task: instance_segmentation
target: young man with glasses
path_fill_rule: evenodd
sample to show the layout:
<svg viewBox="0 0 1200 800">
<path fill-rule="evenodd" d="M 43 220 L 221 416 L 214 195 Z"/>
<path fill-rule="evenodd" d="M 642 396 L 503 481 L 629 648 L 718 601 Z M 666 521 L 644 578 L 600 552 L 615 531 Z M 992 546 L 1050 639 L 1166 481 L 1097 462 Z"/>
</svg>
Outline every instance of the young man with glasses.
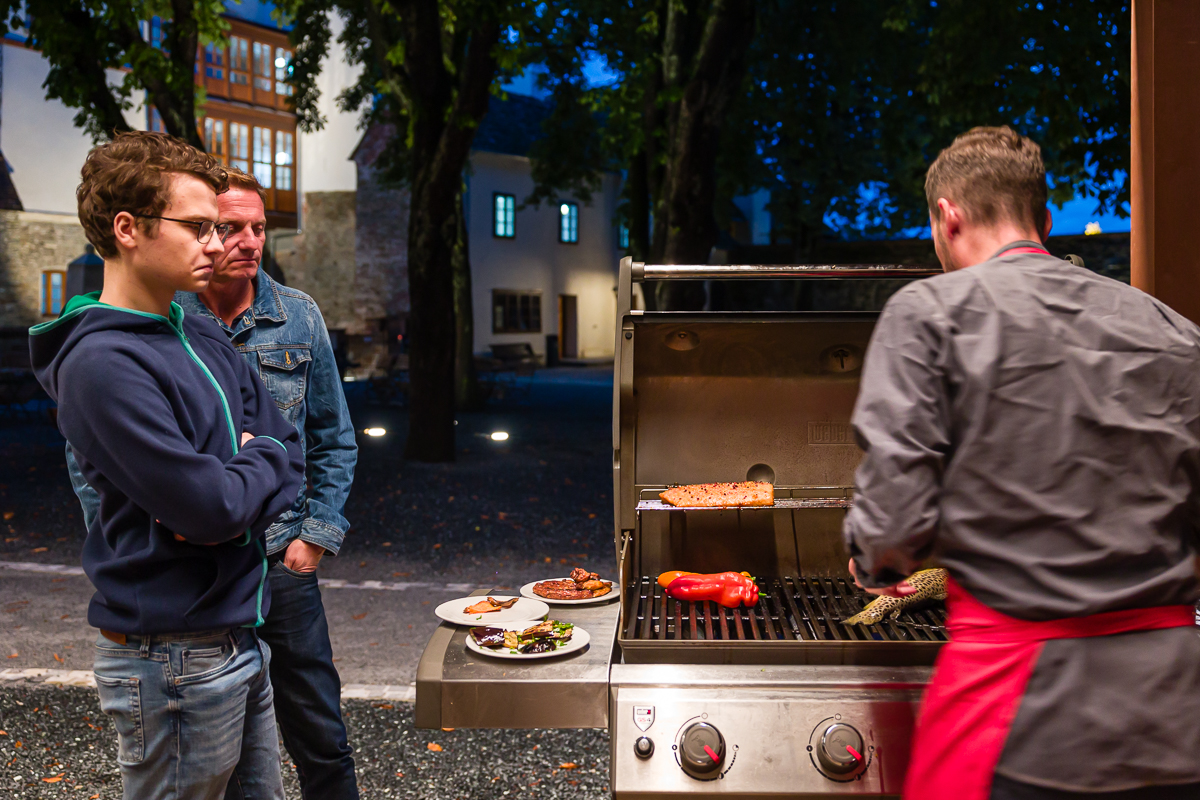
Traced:
<svg viewBox="0 0 1200 800">
<path fill-rule="evenodd" d="M 181 291 L 175 299 L 186 314 L 208 319 L 221 328 L 261 378 L 286 419 L 297 428 L 312 478 L 310 486 L 303 486 L 295 502 L 265 533 L 273 605 L 258 633 L 272 650 L 271 679 L 275 692 L 275 710 L 285 745 L 294 761 L 303 797 L 325 800 L 358 800 L 355 768 L 340 707 L 340 678 L 334 665 L 328 625 L 317 580 L 317 566 L 325 554 L 337 555 L 350 524 L 341 514 L 352 484 L 357 455 L 355 436 L 324 319 L 310 296 L 275 281 L 260 268 L 266 241 L 264 192 L 254 176 L 228 169 L 229 189 L 216 198 L 225 250 L 214 259 L 212 279 L 199 293 Z M 68 448 L 68 466 L 89 527 L 99 507 L 99 496 L 85 482 Z M 225 800 L 240 800 L 239 788 L 232 783 Z"/>
<path fill-rule="evenodd" d="M 103 708 L 118 733 L 118 758 L 126 799 L 217 800 L 232 782 L 252 798 L 283 798 L 267 648 L 254 632 L 271 609 L 263 531 L 295 501 L 304 474 L 298 431 L 284 419 L 261 383 L 216 325 L 183 312 L 172 300 L 177 291 L 200 291 L 208 285 L 228 227 L 218 224 L 217 193 L 226 190 L 227 176 L 216 160 L 165 134 L 128 133 L 92 150 L 84 166 L 77 194 L 80 222 L 105 263 L 104 292 L 72 298 L 59 319 L 30 329 L 31 359 L 39 381 L 58 405 L 58 426 L 71 445 L 83 479 L 98 492 L 99 504 L 83 547 L 83 568 L 97 590 L 89 606 L 88 621 L 98 629 L 94 674 Z"/>
</svg>

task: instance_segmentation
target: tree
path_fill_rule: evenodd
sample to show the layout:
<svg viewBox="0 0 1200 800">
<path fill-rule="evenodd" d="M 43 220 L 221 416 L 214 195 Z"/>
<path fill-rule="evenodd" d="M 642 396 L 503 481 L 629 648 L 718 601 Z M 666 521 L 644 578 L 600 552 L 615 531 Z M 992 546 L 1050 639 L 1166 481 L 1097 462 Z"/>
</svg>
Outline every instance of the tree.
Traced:
<svg viewBox="0 0 1200 800">
<path fill-rule="evenodd" d="M 752 0 L 631 0 L 618 4 L 596 0 L 574 3 L 582 29 L 558 39 L 559 50 L 567 49 L 573 56 L 547 62 L 555 112 L 548 122 L 547 137 L 534 147 L 535 177 L 540 183 L 531 200 L 550 197 L 563 185 L 587 187 L 589 174 L 610 160 L 627 171 L 623 216 L 630 229 L 630 249 L 636 258 L 663 263 L 706 263 L 717 238 L 718 153 L 729 109 L 741 92 L 746 70 L 745 56 L 755 35 L 756 3 Z M 615 86 L 583 88 L 582 54 L 598 54 L 621 77 Z M 696 307 L 703 299 L 695 286 L 669 282 L 646 297 L 676 307 Z"/>
<path fill-rule="evenodd" d="M 411 197 L 408 238 L 410 397 L 406 458 L 433 462 L 454 460 L 455 363 L 458 346 L 465 338 L 455 320 L 469 320 L 469 269 L 465 226 L 461 225 L 463 177 L 475 131 L 486 112 L 493 86 L 528 62 L 537 18 L 553 19 L 558 7 L 551 3 L 490 0 L 289 0 L 281 5 L 295 24 L 293 74 L 300 128 L 308 131 L 324 123 L 316 110 L 315 78 L 330 41 L 329 15 L 336 12 L 346 22 L 339 39 L 350 61 L 362 65 L 361 78 L 338 97 L 345 111 L 364 109 L 368 121 L 390 124 L 395 132 L 381 158 L 386 176 L 410 189 Z"/>
<path fill-rule="evenodd" d="M 198 46 L 223 42 L 228 30 L 222 0 L 0 0 L 0 10 L 10 30 L 27 34 L 26 46 L 40 50 L 51 66 L 45 85 L 47 99 L 56 99 L 78 111 L 73 122 L 98 141 L 111 137 L 114 132 L 131 130 L 123 114 L 132 107 L 133 91 L 144 90 L 147 102 L 157 108 L 167 132 L 203 149 L 196 112 L 204 103 L 204 92 L 194 84 Z M 142 31 L 155 17 L 161 25 L 161 42 L 147 40 Z M 122 82 L 110 85 L 107 71 L 127 69 Z"/>
</svg>

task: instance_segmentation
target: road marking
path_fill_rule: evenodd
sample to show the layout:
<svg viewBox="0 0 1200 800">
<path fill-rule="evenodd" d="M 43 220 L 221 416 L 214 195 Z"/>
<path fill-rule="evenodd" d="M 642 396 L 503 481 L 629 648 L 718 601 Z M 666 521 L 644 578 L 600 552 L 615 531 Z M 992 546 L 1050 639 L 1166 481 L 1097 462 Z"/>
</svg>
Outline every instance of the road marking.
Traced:
<svg viewBox="0 0 1200 800">
<path fill-rule="evenodd" d="M 94 675 L 91 670 L 32 669 L 0 669 L 0 683 L 29 682 L 65 686 L 95 687 Z M 406 685 L 388 685 L 344 684 L 341 690 L 341 699 L 388 700 L 408 703 L 415 702 L 416 692 L 415 684 Z"/>
<path fill-rule="evenodd" d="M 479 587 L 475 584 L 465 583 L 442 584 L 427 582 L 385 582 L 374 580 L 352 582 L 341 579 L 329 579 L 322 578 L 317 581 L 322 588 L 401 591 L 416 589 L 441 592 L 470 592 Z M 36 573 L 63 575 L 85 575 L 81 567 L 63 565 L 23 562 L 0 561 L 0 568 Z"/>
</svg>

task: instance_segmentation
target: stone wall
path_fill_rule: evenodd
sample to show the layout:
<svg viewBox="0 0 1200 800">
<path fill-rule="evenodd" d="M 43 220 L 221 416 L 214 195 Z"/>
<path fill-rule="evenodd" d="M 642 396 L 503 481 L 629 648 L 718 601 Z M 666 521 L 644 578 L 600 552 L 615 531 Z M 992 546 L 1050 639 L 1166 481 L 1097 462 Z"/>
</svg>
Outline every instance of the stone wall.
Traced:
<svg viewBox="0 0 1200 800">
<path fill-rule="evenodd" d="M 348 329 L 355 328 L 357 317 L 354 305 L 356 201 L 354 191 L 308 192 L 303 195 L 303 233 L 293 236 L 276 236 L 275 259 L 281 270 L 286 284 L 312 296 L 317 303 L 330 329 Z"/>
<path fill-rule="evenodd" d="M 407 240 L 410 194 L 406 189 L 389 187 L 379 182 L 375 169 L 359 162 L 355 240 L 356 273 L 354 303 L 357 319 L 362 329 L 351 332 L 369 335 L 372 330 L 378 330 L 384 320 L 405 316 L 410 309 L 407 273 Z"/>
<path fill-rule="evenodd" d="M 68 263 L 82 255 L 87 241 L 78 219 L 73 216 L 17 211 L 0 211 L 0 327 L 26 327 L 52 318 L 41 314 L 42 272 L 49 270 L 66 270 Z"/>
</svg>

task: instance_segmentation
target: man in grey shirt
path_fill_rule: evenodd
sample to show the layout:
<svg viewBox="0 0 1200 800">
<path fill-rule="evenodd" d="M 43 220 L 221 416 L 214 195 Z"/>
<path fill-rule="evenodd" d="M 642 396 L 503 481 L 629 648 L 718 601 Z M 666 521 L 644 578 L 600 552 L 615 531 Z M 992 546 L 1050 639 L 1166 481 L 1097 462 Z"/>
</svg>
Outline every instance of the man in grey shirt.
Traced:
<svg viewBox="0 0 1200 800">
<path fill-rule="evenodd" d="M 856 504 L 846 519 L 845 536 L 858 580 L 878 593 L 905 593 L 903 578 L 931 557 L 950 573 L 949 643 L 943 650 L 918 723 L 905 798 L 970 800 L 1073 797 L 1152 798 L 1200 797 L 1200 638 L 1189 620 L 1200 590 L 1196 569 L 1200 476 L 1200 328 L 1150 296 L 1051 256 L 1041 244 L 1050 227 L 1044 169 L 1038 146 L 1007 128 L 977 128 L 958 138 L 930 167 L 926 186 L 937 253 L 948 274 L 911 284 L 893 297 L 881 316 L 869 347 L 853 423 L 865 456 L 858 472 Z"/>
</svg>

